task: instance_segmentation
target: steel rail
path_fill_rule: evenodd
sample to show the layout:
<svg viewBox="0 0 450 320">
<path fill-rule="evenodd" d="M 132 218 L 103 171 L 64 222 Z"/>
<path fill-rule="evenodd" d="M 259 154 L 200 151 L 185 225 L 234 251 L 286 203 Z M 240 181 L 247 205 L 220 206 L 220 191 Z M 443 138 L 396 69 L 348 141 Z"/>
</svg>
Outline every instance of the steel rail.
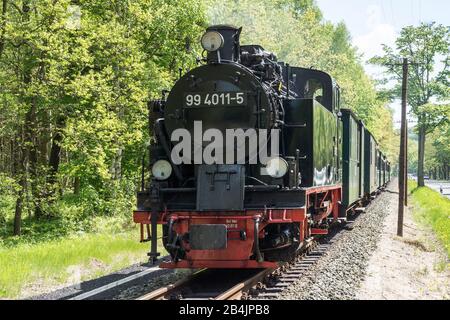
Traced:
<svg viewBox="0 0 450 320">
<path fill-rule="evenodd" d="M 215 297 L 214 300 L 237 300 L 241 299 L 243 291 L 250 289 L 255 286 L 259 282 L 263 281 L 265 277 L 272 273 L 276 269 L 265 269 L 257 274 L 242 282 L 236 285 L 230 289 Z"/>
<path fill-rule="evenodd" d="M 183 285 L 194 279 L 196 277 L 201 273 L 205 271 L 207 269 L 201 269 L 190 275 L 184 278 L 179 280 L 174 283 L 164 287 L 159 288 L 151 292 L 137 298 L 134 300 L 163 300 L 165 296 L 169 294 Z"/>
<path fill-rule="evenodd" d="M 156 271 L 161 270 L 158 265 L 147 269 L 130 276 L 124 278 L 107 284 L 94 289 L 75 296 L 68 299 L 69 300 L 83 300 L 93 296 L 97 295 L 106 291 L 112 289 L 129 282 L 145 276 Z M 169 256 L 166 256 L 161 259 L 161 262 L 163 258 L 167 258 Z"/>
</svg>

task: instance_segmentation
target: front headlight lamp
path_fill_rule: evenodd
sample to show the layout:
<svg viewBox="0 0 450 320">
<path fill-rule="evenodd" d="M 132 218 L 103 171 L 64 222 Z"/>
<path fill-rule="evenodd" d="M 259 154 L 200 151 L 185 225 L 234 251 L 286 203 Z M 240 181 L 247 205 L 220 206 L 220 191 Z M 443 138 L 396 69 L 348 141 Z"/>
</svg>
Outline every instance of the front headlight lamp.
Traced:
<svg viewBox="0 0 450 320">
<path fill-rule="evenodd" d="M 270 176 L 274 178 L 280 178 L 284 176 L 287 173 L 288 169 L 288 165 L 287 161 L 282 158 L 278 157 L 274 157 L 267 162 L 266 167 L 266 173 Z"/>
<path fill-rule="evenodd" d="M 165 160 L 157 160 L 153 165 L 151 170 L 152 172 L 153 177 L 158 180 L 167 180 L 170 176 L 172 172 L 172 166 L 169 161 Z"/>
<path fill-rule="evenodd" d="M 224 39 L 222 35 L 219 32 L 215 31 L 208 31 L 202 36 L 201 40 L 201 44 L 204 50 L 208 51 L 209 52 L 213 52 L 219 50 L 224 44 Z"/>
</svg>

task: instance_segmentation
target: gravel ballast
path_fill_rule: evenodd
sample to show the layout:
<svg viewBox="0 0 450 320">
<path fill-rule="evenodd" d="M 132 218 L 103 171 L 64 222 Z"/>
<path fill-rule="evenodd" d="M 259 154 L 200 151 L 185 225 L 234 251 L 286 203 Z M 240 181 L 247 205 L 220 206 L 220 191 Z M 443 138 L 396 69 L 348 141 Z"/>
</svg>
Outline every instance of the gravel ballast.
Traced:
<svg viewBox="0 0 450 320">
<path fill-rule="evenodd" d="M 280 293 L 278 299 L 307 300 L 340 300 L 355 299 L 357 291 L 365 275 L 369 259 L 376 248 L 380 237 L 380 230 L 383 225 L 383 221 L 391 210 L 395 210 L 398 194 L 392 191 L 393 184 L 391 183 L 389 188 L 375 199 L 357 219 L 353 225 L 353 229 L 341 235 L 330 247 L 327 253 L 299 279 Z"/>
</svg>

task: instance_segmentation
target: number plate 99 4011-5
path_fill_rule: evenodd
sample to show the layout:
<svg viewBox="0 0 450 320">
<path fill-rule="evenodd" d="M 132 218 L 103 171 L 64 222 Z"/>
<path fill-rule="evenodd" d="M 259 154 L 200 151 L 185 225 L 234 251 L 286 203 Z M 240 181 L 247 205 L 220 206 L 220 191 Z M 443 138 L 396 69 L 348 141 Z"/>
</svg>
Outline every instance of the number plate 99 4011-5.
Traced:
<svg viewBox="0 0 450 320">
<path fill-rule="evenodd" d="M 227 106 L 247 106 L 247 94 L 244 92 L 235 92 L 206 92 L 190 93 L 186 93 L 184 97 L 184 105 L 187 107 L 204 107 Z"/>
</svg>

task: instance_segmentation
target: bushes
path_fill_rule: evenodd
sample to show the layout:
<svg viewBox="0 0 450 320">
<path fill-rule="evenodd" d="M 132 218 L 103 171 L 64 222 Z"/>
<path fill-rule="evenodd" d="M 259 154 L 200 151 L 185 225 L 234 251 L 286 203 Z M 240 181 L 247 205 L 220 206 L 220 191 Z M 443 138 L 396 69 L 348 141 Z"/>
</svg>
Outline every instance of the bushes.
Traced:
<svg viewBox="0 0 450 320">
<path fill-rule="evenodd" d="M 14 210 L 15 200 L 15 195 L 18 187 L 14 180 L 4 174 L 0 173 L 0 227 L 5 227 L 8 216 L 9 218 L 9 213 Z"/>
<path fill-rule="evenodd" d="M 136 189 L 132 182 L 125 180 L 108 183 L 100 190 L 88 185 L 82 187 L 79 194 L 67 193 L 46 207 L 46 216 L 39 219 L 32 217 L 24 218 L 22 224 L 22 234 L 21 238 L 11 236 L 15 202 L 14 192 L 7 193 L 3 190 L 0 199 L 0 242 L 5 246 L 12 246 L 22 243 L 35 243 L 57 239 L 73 234 L 81 234 L 95 232 L 117 233 L 130 228 L 134 225 L 131 218 L 132 211 L 135 206 L 135 193 Z"/>
</svg>

